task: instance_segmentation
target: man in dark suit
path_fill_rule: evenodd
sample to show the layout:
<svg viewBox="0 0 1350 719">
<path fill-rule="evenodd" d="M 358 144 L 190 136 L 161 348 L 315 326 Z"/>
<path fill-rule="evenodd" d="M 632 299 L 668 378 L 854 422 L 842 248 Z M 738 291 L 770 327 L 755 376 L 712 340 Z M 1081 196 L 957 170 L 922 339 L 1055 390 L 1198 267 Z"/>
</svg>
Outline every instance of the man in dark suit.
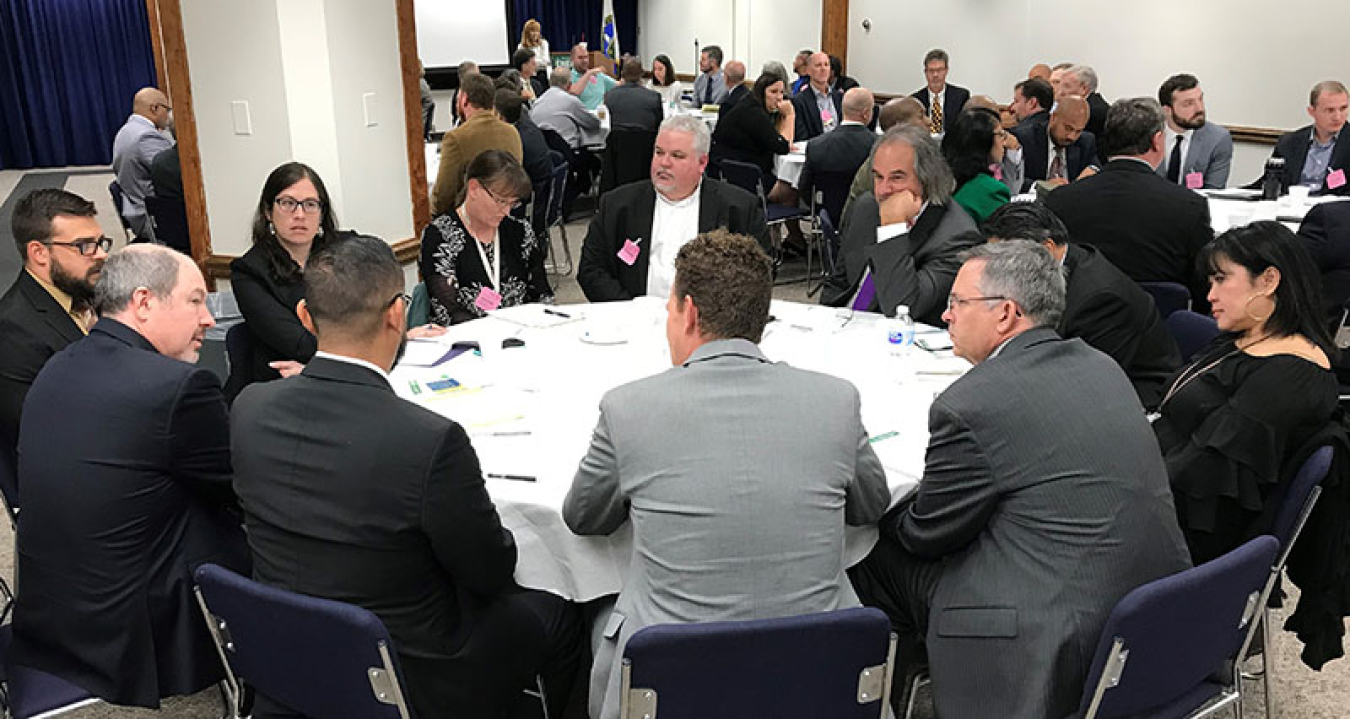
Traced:
<svg viewBox="0 0 1350 719">
<path fill-rule="evenodd" d="M 860 167 L 867 162 L 878 136 L 868 126 L 871 122 L 875 104 L 874 95 L 865 88 L 857 87 L 846 92 L 843 103 L 843 124 L 835 131 L 819 137 L 807 144 L 804 165 L 798 181 L 799 195 L 809 203 L 816 189 L 822 190 L 824 205 L 829 211 L 832 219 L 836 224 L 842 220 L 842 209 L 848 195 L 849 188 Z"/>
<path fill-rule="evenodd" d="M 942 49 L 932 49 L 925 55 L 924 62 L 925 87 L 911 94 L 915 98 L 924 106 L 931 132 L 935 134 L 943 134 L 951 119 L 958 117 L 970 96 L 969 90 L 961 87 L 947 84 L 946 80 L 949 68 L 949 55 Z"/>
<path fill-rule="evenodd" d="M 40 189 L 27 194 L 16 203 L 11 226 L 24 266 L 0 303 L 0 395 L 0 450 L 8 467 L 15 467 L 21 411 L 27 391 L 50 356 L 82 337 L 93 323 L 92 304 L 95 283 L 111 243 L 104 236 L 95 216 L 95 204 L 62 189 Z"/>
<path fill-rule="evenodd" d="M 811 82 L 792 98 L 795 120 L 793 141 L 803 142 L 833 130 L 839 123 L 842 116 L 842 92 L 830 84 L 831 69 L 829 55 L 820 51 L 811 56 L 807 67 Z"/>
<path fill-rule="evenodd" d="M 1339 323 L 1342 318 L 1342 311 L 1350 301 L 1350 202 L 1327 202 L 1315 206 L 1308 212 L 1298 230 L 1298 236 L 1303 240 L 1321 275 L 1322 297 L 1328 320 Z"/>
<path fill-rule="evenodd" d="M 576 278 L 588 300 L 593 302 L 631 299 L 641 295 L 668 296 L 674 272 L 674 258 L 680 247 L 700 233 L 720 227 L 755 238 L 767 252 L 771 250 L 763 209 L 755 196 L 727 183 L 702 177 L 708 161 L 710 134 L 703 120 L 687 116 L 674 116 L 664 121 L 658 134 L 651 165 L 651 181 L 632 182 L 603 195 L 584 240 Z"/>
<path fill-rule="evenodd" d="M 1180 351 L 1163 323 L 1151 296 L 1090 245 L 1069 243 L 1069 233 L 1057 216 L 1042 203 L 1007 203 L 986 219 L 981 228 L 989 241 L 1023 240 L 1040 243 L 1063 268 L 1067 282 L 1064 312 L 1058 326 L 1059 335 L 1066 338 L 1078 337 L 1116 361 L 1129 377 L 1144 408 L 1152 411 L 1160 401 L 1164 384 L 1181 365 Z"/>
<path fill-rule="evenodd" d="M 1047 81 L 1036 78 L 1030 78 L 1015 84 L 1014 89 L 1013 99 L 1009 107 L 1017 121 L 1014 127 L 1030 121 L 1043 113 L 1048 113 L 1054 104 L 1053 90 Z"/>
<path fill-rule="evenodd" d="M 737 60 L 731 60 L 724 66 L 724 76 L 728 93 L 719 106 L 718 115 L 719 122 L 730 109 L 741 102 L 744 98 L 750 94 L 750 88 L 744 84 L 746 71 L 744 63 Z"/>
<path fill-rule="evenodd" d="M 171 147 L 158 153 L 152 161 L 149 169 L 151 181 L 155 196 L 163 199 L 183 202 L 184 198 L 183 193 L 179 148 L 176 143 Z"/>
<path fill-rule="evenodd" d="M 1088 105 L 1080 96 L 1062 97 L 1052 112 L 1032 114 L 1012 130 L 1024 149 L 1025 175 L 1022 191 L 1030 191 L 1037 181 L 1044 180 L 1055 187 L 1086 176 L 1084 172 L 1094 167 L 1098 161 L 1095 135 L 1085 130 L 1089 116 Z"/>
<path fill-rule="evenodd" d="M 821 304 L 878 312 L 893 316 L 898 305 L 906 305 L 913 319 L 937 326 L 952 282 L 960 265 L 957 256 L 963 250 L 983 241 L 971 217 L 951 199 L 955 183 L 938 147 L 926 130 L 909 125 L 897 125 L 888 130 L 878 142 L 872 159 L 873 191 L 863 193 L 850 204 L 841 229 L 840 254 L 821 294 Z"/>
<path fill-rule="evenodd" d="M 212 371 L 194 366 L 205 331 L 215 323 L 206 307 L 206 290 L 201 272 L 189 258 L 162 246 L 134 245 L 109 255 L 98 280 L 95 304 L 101 318 L 87 336 L 50 359 L 27 394 L 20 436 L 18 475 L 23 509 L 17 537 L 18 576 L 11 661 L 59 676 L 112 703 L 157 708 L 161 697 L 197 692 L 222 679 L 222 671 L 193 594 L 192 571 L 206 561 L 248 573 L 247 551 L 239 521 L 227 508 L 233 505 L 226 406 L 219 383 Z"/>
<path fill-rule="evenodd" d="M 523 157 L 522 165 L 528 174 L 533 185 L 549 182 L 552 176 L 553 166 L 548 145 L 541 131 L 532 121 L 524 105 L 524 100 L 519 93 L 509 89 L 498 89 L 494 96 L 494 111 L 500 119 L 516 128 L 521 140 Z"/>
<path fill-rule="evenodd" d="M 900 637 L 896 680 L 904 682 L 926 642 L 937 716 L 1027 719 L 1069 715 L 1077 708 L 1103 623 L 1118 600 L 1137 586 L 1186 568 L 1189 563 L 1158 444 L 1123 372 L 1114 362 L 1079 339 L 1062 339 L 1054 330 L 1064 305 L 1065 281 L 1052 257 L 1035 244 L 1015 241 L 983 245 L 973 250 L 956 278 L 945 315 L 956 354 L 976 365 L 932 402 L 924 473 L 916 491 L 893 508 L 880 523 L 881 539 L 868 558 L 849 572 L 863 602 L 885 610 Z"/>
<path fill-rule="evenodd" d="M 1086 130 L 1099 138 L 1104 129 L 1107 115 L 1110 105 L 1098 91 L 1098 76 L 1092 67 L 1084 65 L 1073 65 L 1065 70 L 1056 94 L 1057 98 L 1072 96 L 1084 97 L 1089 107 L 1090 114 Z"/>
<path fill-rule="evenodd" d="M 1314 194 L 1350 195 L 1350 183 L 1346 175 L 1350 172 L 1350 135 L 1346 143 L 1338 142 L 1347 127 L 1347 111 L 1350 107 L 1350 96 L 1345 85 L 1338 81 L 1323 81 L 1314 86 L 1310 94 L 1310 104 L 1307 111 L 1314 123 L 1283 135 L 1277 143 L 1272 156 L 1283 158 L 1285 162 L 1282 180 L 1285 188 L 1297 185 L 1308 186 Z M 1260 179 L 1253 186 L 1260 187 Z"/>
<path fill-rule="evenodd" d="M 513 54 L 511 60 L 511 67 L 519 72 L 523 81 L 530 92 L 530 99 L 534 99 L 545 93 L 548 89 L 548 82 L 540 75 L 536 55 L 533 49 L 518 48 Z"/>
<path fill-rule="evenodd" d="M 467 434 L 458 424 L 394 395 L 387 376 L 403 346 L 406 303 L 402 272 L 388 245 L 378 238 L 356 236 L 318 251 L 307 262 L 300 318 L 318 338 L 319 352 L 298 377 L 249 386 L 233 405 L 235 484 L 244 508 L 256 580 L 285 590 L 357 604 L 379 615 L 394 639 L 412 707 L 418 717 L 507 717 L 537 673 L 544 676 L 552 715 L 560 717 L 577 665 L 579 626 L 572 607 L 561 597 L 517 588 L 512 580 L 517 550 L 512 534 L 500 525 Z M 260 695 L 254 717 L 282 716 L 289 710 Z"/>
<path fill-rule="evenodd" d="M 656 132 L 664 116 L 664 112 L 661 97 L 658 93 L 641 85 L 643 70 L 640 60 L 632 57 L 624 61 L 621 70 L 622 82 L 611 89 L 604 95 L 604 103 L 610 115 L 611 129 L 629 131 Z"/>
<path fill-rule="evenodd" d="M 1195 270 L 1195 255 L 1213 237 L 1206 198 L 1154 174 L 1165 152 L 1164 115 L 1157 101 L 1151 98 L 1122 99 L 1112 106 L 1102 144 L 1110 160 L 1100 174 L 1052 191 L 1045 202 L 1067 226 L 1072 242 L 1092 244 L 1113 264 L 1135 281 L 1172 282 L 1191 287 L 1192 299 L 1202 301 L 1207 293 L 1207 283 Z"/>
</svg>

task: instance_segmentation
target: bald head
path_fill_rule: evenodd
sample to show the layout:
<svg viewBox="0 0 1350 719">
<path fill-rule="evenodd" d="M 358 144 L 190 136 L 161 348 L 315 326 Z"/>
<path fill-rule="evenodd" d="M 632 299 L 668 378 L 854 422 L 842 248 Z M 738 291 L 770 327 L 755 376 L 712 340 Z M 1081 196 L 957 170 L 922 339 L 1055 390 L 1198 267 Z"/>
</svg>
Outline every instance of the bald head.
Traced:
<svg viewBox="0 0 1350 719">
<path fill-rule="evenodd" d="M 913 97 L 906 96 L 891 99 L 882 107 L 879 117 L 879 123 L 883 132 L 897 125 L 907 124 L 926 129 L 928 125 L 925 116 L 925 110 L 922 104 Z"/>
<path fill-rule="evenodd" d="M 1089 106 L 1081 96 L 1069 95 L 1059 99 L 1057 106 L 1052 112 L 1049 123 L 1049 133 L 1056 147 L 1067 147 L 1074 144 L 1081 135 L 1088 121 L 1090 114 Z"/>
<path fill-rule="evenodd" d="M 171 107 L 166 95 L 157 88 L 147 87 L 136 92 L 133 101 L 133 112 L 143 116 L 152 121 L 161 130 L 167 126 Z"/>
<path fill-rule="evenodd" d="M 855 87 L 845 93 L 842 103 L 842 112 L 845 120 L 854 121 L 866 124 L 870 122 L 875 102 L 872 92 L 862 87 Z"/>
<path fill-rule="evenodd" d="M 1083 97 L 1076 95 L 1069 95 L 1059 99 L 1056 107 L 1052 114 L 1052 118 L 1060 118 L 1072 123 L 1077 124 L 1080 120 L 1085 124 L 1090 115 L 1089 105 Z"/>
<path fill-rule="evenodd" d="M 995 112 L 999 112 L 1000 108 L 997 102 L 989 96 L 985 95 L 972 95 L 964 107 L 981 107 Z"/>
<path fill-rule="evenodd" d="M 1040 79 L 1049 82 L 1051 77 L 1052 71 L 1051 66 L 1041 63 L 1033 66 L 1028 72 L 1027 79 Z"/>
<path fill-rule="evenodd" d="M 733 60 L 726 63 L 723 68 L 726 85 L 731 88 L 744 82 L 746 73 L 746 65 L 742 62 L 737 60 Z"/>
</svg>

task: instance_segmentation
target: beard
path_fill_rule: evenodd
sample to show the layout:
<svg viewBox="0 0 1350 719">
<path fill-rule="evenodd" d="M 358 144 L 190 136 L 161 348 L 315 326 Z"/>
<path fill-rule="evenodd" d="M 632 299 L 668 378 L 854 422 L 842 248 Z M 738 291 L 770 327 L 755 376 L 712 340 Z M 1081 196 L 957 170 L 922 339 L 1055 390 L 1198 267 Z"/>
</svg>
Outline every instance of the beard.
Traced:
<svg viewBox="0 0 1350 719">
<path fill-rule="evenodd" d="M 1197 129 L 1204 125 L 1206 121 L 1205 113 L 1201 112 L 1187 119 L 1177 117 L 1173 119 L 1179 127 L 1186 129 Z"/>
<path fill-rule="evenodd" d="M 81 309 L 91 307 L 94 296 L 95 279 L 90 279 L 90 275 L 96 275 L 101 268 L 102 262 L 97 263 L 87 271 L 85 276 L 81 277 L 69 272 L 53 257 L 50 276 L 52 284 L 72 298 L 72 307 Z"/>
</svg>

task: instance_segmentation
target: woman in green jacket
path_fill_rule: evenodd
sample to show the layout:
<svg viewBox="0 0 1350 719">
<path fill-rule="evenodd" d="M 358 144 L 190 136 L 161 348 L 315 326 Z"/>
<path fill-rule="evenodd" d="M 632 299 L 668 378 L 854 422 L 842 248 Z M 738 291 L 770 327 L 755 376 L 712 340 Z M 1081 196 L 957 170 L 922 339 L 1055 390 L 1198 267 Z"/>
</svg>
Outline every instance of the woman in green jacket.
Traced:
<svg viewBox="0 0 1350 719">
<path fill-rule="evenodd" d="M 977 223 L 981 223 L 998 208 L 1010 201 L 1010 194 L 1006 185 L 994 176 L 1003 161 L 1005 133 L 997 113 L 982 107 L 966 108 L 949 127 L 942 141 L 942 150 L 957 182 L 957 190 L 953 198 Z"/>
</svg>

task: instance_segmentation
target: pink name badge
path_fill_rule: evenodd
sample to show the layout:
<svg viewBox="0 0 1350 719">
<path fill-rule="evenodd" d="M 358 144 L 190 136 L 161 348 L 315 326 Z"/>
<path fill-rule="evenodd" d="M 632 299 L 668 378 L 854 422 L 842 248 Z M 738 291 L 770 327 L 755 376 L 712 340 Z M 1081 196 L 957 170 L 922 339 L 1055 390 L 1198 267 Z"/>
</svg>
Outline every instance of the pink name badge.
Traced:
<svg viewBox="0 0 1350 719">
<path fill-rule="evenodd" d="M 630 266 L 634 264 L 639 256 L 640 250 L 639 246 L 630 239 L 625 241 L 623 246 L 617 255 L 621 261 Z"/>
<path fill-rule="evenodd" d="M 1203 188 L 1203 174 L 1198 172 L 1187 173 L 1185 180 L 1186 188 L 1196 190 Z"/>
<path fill-rule="evenodd" d="M 500 294 L 489 287 L 483 286 L 479 294 L 474 303 L 477 308 L 484 312 L 489 312 L 498 309 L 501 303 L 501 298 Z"/>
<path fill-rule="evenodd" d="M 1338 169 L 1328 173 L 1326 180 L 1327 187 L 1330 189 L 1337 189 L 1345 185 L 1347 181 L 1346 175 L 1344 169 Z"/>
</svg>

